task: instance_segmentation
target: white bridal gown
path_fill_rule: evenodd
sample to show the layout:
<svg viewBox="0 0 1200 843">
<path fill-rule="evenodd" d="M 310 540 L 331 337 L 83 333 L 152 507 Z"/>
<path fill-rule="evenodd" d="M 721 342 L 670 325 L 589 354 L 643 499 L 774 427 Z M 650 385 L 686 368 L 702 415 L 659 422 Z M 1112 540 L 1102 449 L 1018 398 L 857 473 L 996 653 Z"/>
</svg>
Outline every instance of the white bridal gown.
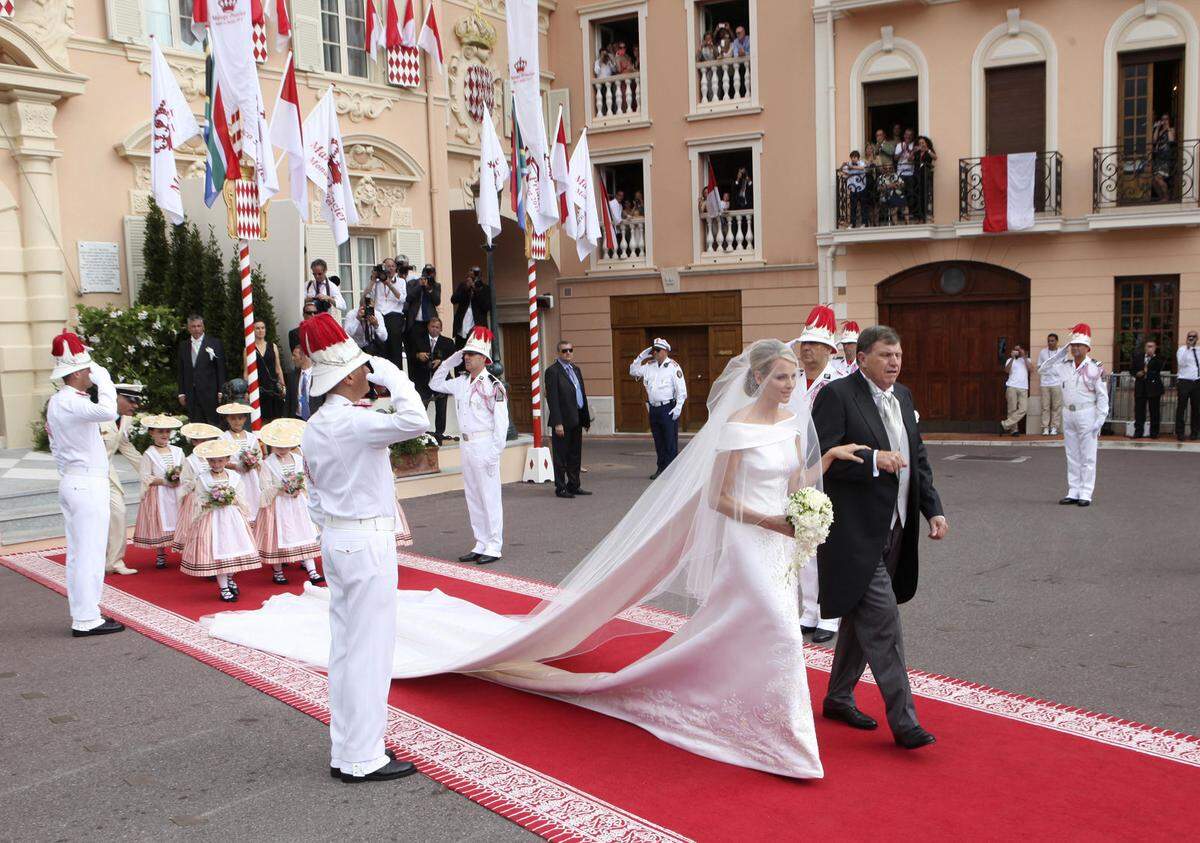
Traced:
<svg viewBox="0 0 1200 843">
<path fill-rule="evenodd" d="M 796 578 L 790 570 L 792 541 L 781 534 L 731 519 L 708 507 L 695 511 L 706 495 L 678 507 L 680 518 L 695 518 L 689 534 L 714 535 L 719 548 L 704 602 L 679 630 L 650 653 L 626 667 L 611 673 L 571 673 L 543 662 L 572 649 L 649 588 L 631 581 L 646 576 L 637 572 L 657 562 L 634 552 L 627 563 L 607 572 L 603 580 L 580 589 L 580 596 L 524 622 L 438 592 L 399 591 L 395 677 L 407 678 L 444 672 L 467 672 L 498 683 L 550 696 L 628 721 L 687 751 L 736 765 L 799 778 L 820 778 L 823 773 L 818 753 L 805 666 Z M 306 587 L 304 595 L 275 595 L 257 612 L 223 612 L 205 621 L 214 636 L 321 666 L 327 665 L 329 638 L 327 590 Z M 782 515 L 792 474 L 799 468 L 804 436 L 792 425 L 723 424 L 705 472 L 712 473 L 731 452 L 741 452 L 734 484 L 742 509 Z M 616 606 L 603 597 L 620 593 Z"/>
</svg>

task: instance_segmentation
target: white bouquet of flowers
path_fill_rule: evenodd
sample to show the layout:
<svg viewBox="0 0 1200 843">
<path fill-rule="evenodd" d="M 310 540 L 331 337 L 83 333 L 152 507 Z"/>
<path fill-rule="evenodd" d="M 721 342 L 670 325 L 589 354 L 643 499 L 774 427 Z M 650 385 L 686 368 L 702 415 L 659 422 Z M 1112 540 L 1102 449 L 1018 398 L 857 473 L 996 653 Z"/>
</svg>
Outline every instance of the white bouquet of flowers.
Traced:
<svg viewBox="0 0 1200 843">
<path fill-rule="evenodd" d="M 792 526 L 795 532 L 792 572 L 798 575 L 800 569 L 806 565 L 808 560 L 816 555 L 817 549 L 827 538 L 834 519 L 832 503 L 829 497 L 822 491 L 814 487 L 805 487 L 789 495 L 785 513 L 787 520 Z"/>
</svg>

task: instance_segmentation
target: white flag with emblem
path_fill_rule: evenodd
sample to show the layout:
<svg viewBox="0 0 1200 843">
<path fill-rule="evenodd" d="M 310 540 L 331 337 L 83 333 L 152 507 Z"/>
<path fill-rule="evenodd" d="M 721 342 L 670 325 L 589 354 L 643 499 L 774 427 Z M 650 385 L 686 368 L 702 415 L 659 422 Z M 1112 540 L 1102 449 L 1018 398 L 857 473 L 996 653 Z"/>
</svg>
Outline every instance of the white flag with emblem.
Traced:
<svg viewBox="0 0 1200 843">
<path fill-rule="evenodd" d="M 595 248 L 600 239 L 600 223 L 596 202 L 594 180 L 586 129 L 580 130 L 580 136 L 570 160 L 569 169 L 571 180 L 569 196 L 570 204 L 564 230 L 576 242 L 578 258 L 585 261 Z"/>
<path fill-rule="evenodd" d="M 538 0 L 507 0 L 506 9 L 509 73 L 516 117 L 522 140 L 528 151 L 526 158 L 526 208 L 535 233 L 542 234 L 559 221 L 559 217 L 540 90 L 540 63 L 538 53 Z"/>
<path fill-rule="evenodd" d="M 151 37 L 151 90 L 152 132 L 151 181 L 153 198 L 173 225 L 182 224 L 184 217 L 174 150 L 201 132 L 199 126 L 162 53 L 157 38 Z"/>
<path fill-rule="evenodd" d="M 336 242 L 340 245 L 349 239 L 349 226 L 359 223 L 345 161 L 342 140 L 337 120 L 332 84 L 327 92 L 306 119 L 301 130 L 305 145 L 305 170 L 308 180 L 324 191 L 323 214 L 330 226 Z"/>
<path fill-rule="evenodd" d="M 504 151 L 497 136 L 490 112 L 484 104 L 481 138 L 479 169 L 479 196 L 476 202 L 477 220 L 486 236 L 489 246 L 501 230 L 501 220 L 499 208 L 498 193 L 509 179 L 509 169 Z"/>
</svg>

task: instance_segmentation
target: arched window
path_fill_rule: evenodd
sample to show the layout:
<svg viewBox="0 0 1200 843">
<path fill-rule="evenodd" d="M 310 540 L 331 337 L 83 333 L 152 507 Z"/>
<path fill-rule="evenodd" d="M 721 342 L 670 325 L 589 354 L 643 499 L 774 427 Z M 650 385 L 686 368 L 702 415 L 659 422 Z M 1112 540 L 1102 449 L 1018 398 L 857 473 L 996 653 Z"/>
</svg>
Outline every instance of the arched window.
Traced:
<svg viewBox="0 0 1200 843">
<path fill-rule="evenodd" d="M 855 148 L 866 143 L 877 129 L 881 128 L 890 134 L 891 127 L 897 124 L 921 134 L 931 134 L 929 99 L 929 71 L 925 57 L 915 43 L 893 35 L 892 27 L 881 27 L 881 39 L 866 47 L 860 54 L 851 68 L 851 104 L 849 146 Z"/>
<path fill-rule="evenodd" d="M 1057 50 L 1049 32 L 1039 25 L 1020 19 L 1018 10 L 1011 10 L 1007 21 L 988 32 L 977 46 L 972 62 L 972 155 L 1058 150 L 1057 102 L 1058 84 Z"/>
</svg>

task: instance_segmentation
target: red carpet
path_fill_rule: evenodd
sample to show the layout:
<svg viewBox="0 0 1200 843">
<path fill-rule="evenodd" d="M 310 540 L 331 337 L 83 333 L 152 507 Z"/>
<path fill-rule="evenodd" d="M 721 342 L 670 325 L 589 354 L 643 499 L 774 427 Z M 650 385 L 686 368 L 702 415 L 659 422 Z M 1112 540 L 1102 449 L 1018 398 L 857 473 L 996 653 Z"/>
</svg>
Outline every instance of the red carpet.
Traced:
<svg viewBox="0 0 1200 843">
<path fill-rule="evenodd" d="M 1032 835 L 1064 839 L 1192 837 L 1197 819 L 1189 798 L 1200 791 L 1200 740 L 915 672 L 913 682 L 922 723 L 939 737 L 935 746 L 911 753 L 895 748 L 886 729 L 871 733 L 816 719 L 826 779 L 799 782 L 714 762 L 666 745 L 634 726 L 568 705 L 463 676 L 446 676 L 393 684 L 390 701 L 395 710 L 388 740 L 434 778 L 551 840 L 776 839 L 816 835 L 1003 839 Z M 183 576 L 175 569 L 155 571 L 149 554 L 130 547 L 129 559 L 140 575 L 108 578 L 105 607 L 142 631 L 324 720 L 324 677 L 269 656 L 207 639 L 190 621 L 226 608 L 216 598 L 216 584 Z M 510 614 L 527 611 L 550 586 L 413 555 L 401 568 L 402 588 L 436 588 Z M 651 624 L 644 635 L 615 639 L 597 651 L 561 664 L 574 669 L 610 668 L 637 658 L 679 621 L 663 613 L 645 612 L 636 619 Z M 60 591 L 61 553 L 0 558 L 2 564 Z M 243 597 L 236 608 L 253 608 L 277 589 L 266 570 L 238 575 Z M 809 647 L 810 683 L 818 707 L 827 679 L 829 651 Z M 882 704 L 875 689 L 866 684 L 859 693 L 862 708 L 883 722 Z"/>
</svg>

